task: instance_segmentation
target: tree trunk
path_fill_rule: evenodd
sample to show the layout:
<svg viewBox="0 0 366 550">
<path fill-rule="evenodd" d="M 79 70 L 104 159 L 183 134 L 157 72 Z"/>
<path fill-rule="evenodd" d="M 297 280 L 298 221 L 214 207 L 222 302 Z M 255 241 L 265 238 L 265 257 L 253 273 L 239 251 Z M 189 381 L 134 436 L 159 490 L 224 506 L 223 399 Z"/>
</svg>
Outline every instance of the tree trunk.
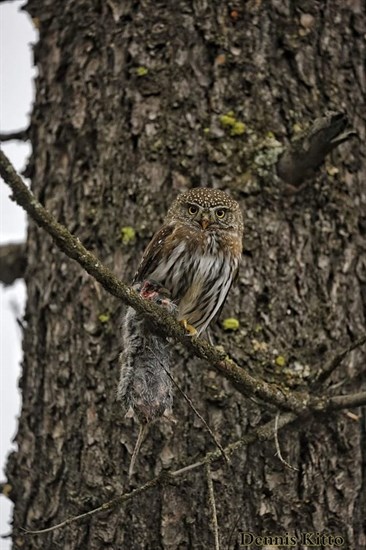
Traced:
<svg viewBox="0 0 366 550">
<path fill-rule="evenodd" d="M 247 2 L 201 1 L 28 1 L 27 9 L 39 25 L 40 39 L 34 50 L 39 73 L 31 129 L 33 153 L 28 170 L 36 197 L 122 280 L 130 281 L 143 251 L 177 194 L 197 185 L 224 189 L 240 202 L 245 218 L 245 247 L 238 285 L 232 291 L 220 319 L 237 317 L 241 325 L 237 332 L 224 332 L 219 320 L 213 327 L 213 337 L 239 362 L 244 355 L 266 366 L 260 374 L 270 381 L 279 379 L 291 386 L 301 385 L 335 349 L 356 339 L 365 329 L 366 285 L 365 152 L 360 146 L 365 137 L 366 88 L 363 71 L 365 16 L 361 1 L 308 2 L 251 0 Z M 118 355 L 121 350 L 120 316 L 125 309 L 76 264 L 60 253 L 48 236 L 30 221 L 28 238 L 27 301 L 23 347 L 22 408 L 16 440 L 19 449 L 9 459 L 7 473 L 14 502 L 14 549 L 213 549 L 206 481 L 202 468 L 188 473 L 183 483 L 158 486 L 114 509 L 46 534 L 26 535 L 19 528 L 44 528 L 91 509 L 168 468 L 196 461 L 214 446 L 208 432 L 177 392 L 174 404 L 175 424 L 164 420 L 152 426 L 142 446 L 133 482 L 126 476 L 139 425 L 124 416 L 115 397 L 119 374 Z M 342 536 L 346 548 L 365 548 L 366 537 L 362 521 L 365 515 L 365 430 L 355 416 L 339 412 L 279 432 L 282 456 L 299 471 L 288 470 L 278 459 L 274 442 L 258 442 L 237 452 L 229 466 L 221 462 L 212 468 L 222 549 L 245 547 L 240 530 L 262 536 L 318 532 Z M 176 346 L 173 375 L 225 446 L 274 415 L 267 405 L 248 400 L 202 361 L 193 358 L 180 346 Z M 346 111 L 360 138 L 342 146 L 315 178 L 295 190 L 279 180 L 266 167 L 277 146 L 273 136 L 281 142 L 330 108 Z M 361 348 L 349 354 L 331 381 L 344 383 L 337 392 L 361 387 L 365 355 Z"/>
</svg>

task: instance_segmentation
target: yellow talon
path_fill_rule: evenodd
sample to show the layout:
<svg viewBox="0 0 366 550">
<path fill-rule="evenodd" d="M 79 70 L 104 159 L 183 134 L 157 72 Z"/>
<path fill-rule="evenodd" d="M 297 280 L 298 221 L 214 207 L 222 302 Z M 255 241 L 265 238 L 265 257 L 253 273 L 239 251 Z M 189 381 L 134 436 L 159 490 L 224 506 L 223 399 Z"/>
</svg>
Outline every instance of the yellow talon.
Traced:
<svg viewBox="0 0 366 550">
<path fill-rule="evenodd" d="M 193 326 L 188 323 L 186 319 L 181 319 L 180 322 L 184 328 L 189 334 L 191 336 L 195 336 L 198 334 L 196 329 Z"/>
</svg>

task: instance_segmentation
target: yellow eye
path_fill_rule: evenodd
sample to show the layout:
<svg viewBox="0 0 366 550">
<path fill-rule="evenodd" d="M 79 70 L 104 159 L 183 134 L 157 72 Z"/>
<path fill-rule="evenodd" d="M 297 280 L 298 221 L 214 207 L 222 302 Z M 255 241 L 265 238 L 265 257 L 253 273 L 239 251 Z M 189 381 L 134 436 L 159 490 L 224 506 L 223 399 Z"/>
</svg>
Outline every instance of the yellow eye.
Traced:
<svg viewBox="0 0 366 550">
<path fill-rule="evenodd" d="M 225 218 L 226 214 L 226 211 L 223 209 L 219 209 L 214 213 L 216 213 L 216 217 L 221 220 Z"/>
<path fill-rule="evenodd" d="M 188 209 L 189 214 L 193 216 L 198 213 L 198 207 L 194 205 L 190 205 Z"/>
</svg>

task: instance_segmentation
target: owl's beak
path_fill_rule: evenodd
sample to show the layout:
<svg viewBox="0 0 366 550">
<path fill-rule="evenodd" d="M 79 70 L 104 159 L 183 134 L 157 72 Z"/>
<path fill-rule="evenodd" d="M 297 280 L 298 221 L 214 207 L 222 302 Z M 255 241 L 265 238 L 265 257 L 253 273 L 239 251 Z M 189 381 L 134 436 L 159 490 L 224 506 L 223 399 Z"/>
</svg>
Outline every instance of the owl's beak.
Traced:
<svg viewBox="0 0 366 550">
<path fill-rule="evenodd" d="M 204 212 L 200 220 L 200 223 L 203 230 L 204 230 L 209 226 L 211 222 L 210 218 L 210 214 L 205 212 Z"/>
</svg>

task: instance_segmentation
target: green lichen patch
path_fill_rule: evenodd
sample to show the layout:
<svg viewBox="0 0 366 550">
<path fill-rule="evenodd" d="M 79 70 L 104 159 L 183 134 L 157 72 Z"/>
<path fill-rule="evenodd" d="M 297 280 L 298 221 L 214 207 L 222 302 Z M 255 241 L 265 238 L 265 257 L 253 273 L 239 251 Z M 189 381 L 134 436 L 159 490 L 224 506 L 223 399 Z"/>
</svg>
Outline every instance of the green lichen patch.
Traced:
<svg viewBox="0 0 366 550">
<path fill-rule="evenodd" d="M 128 245 L 134 242 L 136 237 L 136 233 L 134 228 L 130 226 L 124 226 L 126 227 L 122 227 L 120 231 L 122 243 L 126 245 Z"/>
<path fill-rule="evenodd" d="M 98 316 L 98 320 L 103 324 L 105 324 L 109 321 L 110 317 L 108 313 L 103 313 Z"/>
<path fill-rule="evenodd" d="M 223 329 L 226 331 L 235 331 L 239 329 L 240 324 L 237 318 L 228 318 L 222 321 L 222 323 Z"/>
<path fill-rule="evenodd" d="M 275 359 L 275 361 L 276 365 L 280 367 L 284 367 L 286 363 L 286 360 L 284 356 L 280 355 L 278 355 Z"/>
<path fill-rule="evenodd" d="M 246 127 L 244 123 L 236 119 L 233 112 L 231 111 L 228 113 L 220 116 L 219 119 L 220 123 L 223 127 L 229 131 L 231 136 L 239 136 L 245 133 Z"/>
<path fill-rule="evenodd" d="M 143 66 L 141 66 L 136 68 L 136 75 L 140 77 L 142 77 L 148 74 L 148 72 L 149 72 L 147 68 Z"/>
<path fill-rule="evenodd" d="M 227 128 L 231 128 L 236 123 L 236 119 L 235 118 L 232 114 L 232 112 L 229 113 L 225 115 L 221 115 L 219 118 L 221 125 Z"/>
<path fill-rule="evenodd" d="M 237 121 L 232 127 L 230 132 L 232 136 L 238 136 L 244 134 L 246 130 L 246 127 L 244 123 L 239 121 Z"/>
</svg>

